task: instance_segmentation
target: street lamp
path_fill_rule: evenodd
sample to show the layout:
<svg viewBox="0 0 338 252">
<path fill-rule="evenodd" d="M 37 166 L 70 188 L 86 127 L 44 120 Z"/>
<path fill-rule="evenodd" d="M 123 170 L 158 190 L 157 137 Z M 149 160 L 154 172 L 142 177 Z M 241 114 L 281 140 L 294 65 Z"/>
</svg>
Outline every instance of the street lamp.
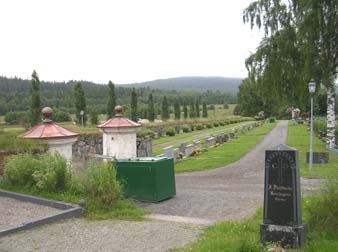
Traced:
<svg viewBox="0 0 338 252">
<path fill-rule="evenodd" d="M 81 118 L 81 123 L 83 129 L 83 120 L 84 112 L 82 109 L 80 112 Z"/>
<path fill-rule="evenodd" d="M 312 79 L 311 79 L 308 85 L 309 87 L 309 92 L 311 96 L 311 109 L 310 126 L 310 144 L 309 161 L 309 169 L 310 173 L 312 171 L 313 159 L 313 94 L 315 93 L 316 89 L 316 82 Z"/>
</svg>

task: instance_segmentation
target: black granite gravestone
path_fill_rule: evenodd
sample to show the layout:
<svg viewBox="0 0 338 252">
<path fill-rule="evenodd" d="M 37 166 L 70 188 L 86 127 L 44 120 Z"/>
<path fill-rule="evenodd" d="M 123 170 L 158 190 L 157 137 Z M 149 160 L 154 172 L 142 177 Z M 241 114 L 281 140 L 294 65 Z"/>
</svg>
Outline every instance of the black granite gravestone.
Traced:
<svg viewBox="0 0 338 252">
<path fill-rule="evenodd" d="M 278 145 L 270 150 L 266 150 L 265 163 L 265 178 L 264 201 L 264 215 L 263 224 L 261 224 L 261 240 L 263 243 L 270 242 L 278 242 L 283 246 L 289 246 L 293 248 L 300 248 L 305 244 L 306 234 L 306 225 L 302 225 L 300 183 L 299 168 L 298 151 L 285 145 Z"/>
</svg>

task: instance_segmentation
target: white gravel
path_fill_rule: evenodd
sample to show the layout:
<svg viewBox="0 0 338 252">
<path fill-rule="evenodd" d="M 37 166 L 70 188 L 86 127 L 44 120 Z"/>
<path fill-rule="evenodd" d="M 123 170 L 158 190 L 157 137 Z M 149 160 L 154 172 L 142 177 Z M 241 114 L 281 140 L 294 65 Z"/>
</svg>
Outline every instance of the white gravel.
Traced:
<svg viewBox="0 0 338 252">
<path fill-rule="evenodd" d="M 0 230 L 9 229 L 7 228 L 18 226 L 30 220 L 37 218 L 44 217 L 48 215 L 60 212 L 61 210 L 54 208 L 49 207 L 31 203 L 27 202 L 20 201 L 15 199 L 4 197 L 0 197 Z M 1 247 L 0 250 L 1 252 Z"/>
<path fill-rule="evenodd" d="M 172 248 L 177 247 L 182 247 L 196 240 L 203 232 L 199 226 L 194 226 L 165 222 L 150 221 L 136 222 L 107 220 L 103 221 L 87 221 L 83 219 L 75 219 L 44 226 L 25 232 L 14 234 L 0 239 L 0 252 L 11 252 L 15 251 L 26 252 L 36 251 L 51 252 L 59 251 L 90 252 L 94 251 L 139 252 L 147 252 L 168 251 Z"/>
</svg>

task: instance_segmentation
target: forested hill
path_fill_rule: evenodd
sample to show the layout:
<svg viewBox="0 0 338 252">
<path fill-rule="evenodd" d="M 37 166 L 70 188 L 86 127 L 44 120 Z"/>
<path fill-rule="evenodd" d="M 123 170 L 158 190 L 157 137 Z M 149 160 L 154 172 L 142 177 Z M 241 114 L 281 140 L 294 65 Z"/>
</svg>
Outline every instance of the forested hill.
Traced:
<svg viewBox="0 0 338 252">
<path fill-rule="evenodd" d="M 145 109 L 149 94 L 153 92 L 154 102 L 159 109 L 164 95 L 167 96 L 169 104 L 173 104 L 176 99 L 182 104 L 185 100 L 188 104 L 193 100 L 198 99 L 209 104 L 220 104 L 224 102 L 229 103 L 236 103 L 237 96 L 232 93 L 211 90 L 203 91 L 194 90 L 188 91 L 175 90 L 176 86 L 172 84 L 167 84 L 170 85 L 170 90 L 163 90 L 161 85 L 154 87 L 144 87 L 136 85 L 138 98 L 139 110 Z M 30 105 L 30 97 L 31 81 L 17 78 L 8 78 L 0 76 L 0 115 L 3 115 L 9 111 L 25 111 L 29 109 Z M 73 92 L 76 81 L 70 81 L 66 83 L 62 82 L 47 82 L 41 81 L 40 91 L 41 95 L 42 106 L 49 106 L 67 111 L 73 113 L 74 111 L 74 99 Z M 106 108 L 108 101 L 108 86 L 93 83 L 85 81 L 79 81 L 83 86 L 85 93 L 88 110 L 94 109 L 99 113 L 105 113 Z M 115 90 L 118 103 L 123 105 L 126 111 L 129 109 L 132 86 L 128 85 L 115 85 Z M 177 86 L 179 86 L 177 81 Z"/>
<path fill-rule="evenodd" d="M 133 84 L 131 86 L 140 87 L 146 87 L 162 89 L 167 90 L 172 90 L 185 91 L 192 90 L 197 91 L 218 90 L 222 92 L 236 93 L 238 92 L 238 88 L 241 83 L 243 79 L 239 78 L 212 77 L 178 77 L 176 78 L 162 79 Z"/>
</svg>

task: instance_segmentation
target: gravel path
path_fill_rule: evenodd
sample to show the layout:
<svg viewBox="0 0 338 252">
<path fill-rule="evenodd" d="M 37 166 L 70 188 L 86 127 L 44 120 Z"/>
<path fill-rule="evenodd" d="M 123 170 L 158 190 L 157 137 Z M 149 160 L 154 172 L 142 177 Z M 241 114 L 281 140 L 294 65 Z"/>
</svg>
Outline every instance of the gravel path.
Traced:
<svg viewBox="0 0 338 252">
<path fill-rule="evenodd" d="M 176 181 L 177 195 L 171 199 L 157 204 L 145 203 L 139 204 L 143 207 L 150 210 L 154 213 L 166 215 L 200 218 L 204 221 L 215 222 L 225 220 L 232 220 L 250 217 L 263 202 L 264 178 L 264 166 L 265 150 L 279 144 L 286 144 L 288 123 L 287 121 L 281 121 L 264 139 L 260 144 L 238 161 L 222 168 L 206 171 L 190 173 L 182 173 L 176 175 Z M 313 180 L 302 179 L 302 190 L 313 189 Z"/>
<path fill-rule="evenodd" d="M 0 230 L 8 229 L 8 228 L 17 226 L 23 223 L 36 218 L 40 217 L 44 217 L 48 215 L 57 213 L 62 211 L 55 208 L 40 205 L 27 202 L 20 201 L 18 200 L 5 197 L 0 197 Z M 1 247 L 0 250 L 1 252 Z"/>
<path fill-rule="evenodd" d="M 202 138 L 208 137 L 213 134 L 222 133 L 225 131 L 230 130 L 234 128 L 239 128 L 242 126 L 249 125 L 253 123 L 254 122 L 245 122 L 232 127 L 228 127 L 215 131 L 203 133 L 191 136 L 183 139 L 179 139 L 174 141 L 167 142 L 160 144 L 153 145 L 153 149 L 160 149 L 171 146 L 187 142 L 195 140 L 198 140 Z"/>
</svg>

